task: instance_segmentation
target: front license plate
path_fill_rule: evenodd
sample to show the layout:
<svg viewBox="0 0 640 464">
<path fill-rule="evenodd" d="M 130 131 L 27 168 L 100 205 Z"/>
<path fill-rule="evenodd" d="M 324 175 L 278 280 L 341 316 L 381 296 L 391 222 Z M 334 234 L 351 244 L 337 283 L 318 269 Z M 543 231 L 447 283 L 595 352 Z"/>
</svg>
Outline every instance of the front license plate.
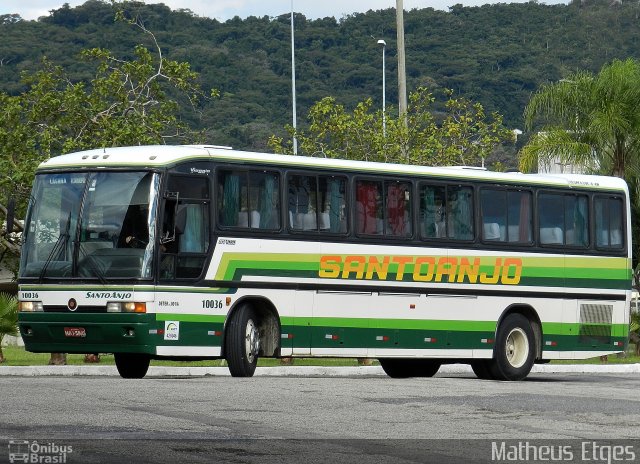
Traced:
<svg viewBox="0 0 640 464">
<path fill-rule="evenodd" d="M 86 337 L 86 329 L 82 327 L 64 327 L 64 333 L 65 337 L 83 338 Z"/>
</svg>

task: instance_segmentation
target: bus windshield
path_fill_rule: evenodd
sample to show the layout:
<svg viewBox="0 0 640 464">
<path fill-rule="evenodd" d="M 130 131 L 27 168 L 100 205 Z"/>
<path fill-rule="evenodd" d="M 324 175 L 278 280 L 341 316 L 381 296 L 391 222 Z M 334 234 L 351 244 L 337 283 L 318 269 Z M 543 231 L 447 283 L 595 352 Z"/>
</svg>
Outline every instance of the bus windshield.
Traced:
<svg viewBox="0 0 640 464">
<path fill-rule="evenodd" d="M 152 274 L 152 262 L 159 181 L 158 175 L 148 172 L 85 172 L 79 173 L 63 173 L 41 174 L 36 177 L 22 252 L 21 277 L 42 279 L 50 277 L 97 279 L 102 280 L 116 278 L 150 278 Z"/>
</svg>

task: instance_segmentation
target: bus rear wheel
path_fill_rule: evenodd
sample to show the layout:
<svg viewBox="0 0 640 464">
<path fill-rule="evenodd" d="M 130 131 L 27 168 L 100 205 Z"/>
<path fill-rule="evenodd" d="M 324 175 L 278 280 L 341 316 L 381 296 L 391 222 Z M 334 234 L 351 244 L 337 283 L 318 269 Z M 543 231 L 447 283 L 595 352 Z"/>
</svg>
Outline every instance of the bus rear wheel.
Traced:
<svg viewBox="0 0 640 464">
<path fill-rule="evenodd" d="M 256 368 L 259 350 L 260 340 L 260 335 L 258 327 L 258 322 L 253 308 L 247 304 L 243 304 L 233 315 L 227 326 L 227 331 L 225 339 L 225 350 L 228 367 L 230 372 L 233 377 L 252 377 Z"/>
<path fill-rule="evenodd" d="M 425 359 L 407 359 L 381 358 L 379 361 L 384 371 L 389 377 L 394 378 L 425 377 L 433 377 L 438 371 L 441 365 L 441 362 L 437 360 Z"/>
<path fill-rule="evenodd" d="M 117 369 L 122 378 L 139 379 L 144 377 L 148 370 L 150 362 L 150 356 L 146 354 L 132 353 L 115 353 L 114 356 Z"/>
<path fill-rule="evenodd" d="M 494 379 L 498 380 L 513 381 L 522 380 L 531 372 L 535 359 L 535 338 L 530 321 L 521 314 L 514 313 L 507 316 L 500 325 L 497 333 L 494 351 L 494 357 L 489 364 L 489 371 Z"/>
</svg>

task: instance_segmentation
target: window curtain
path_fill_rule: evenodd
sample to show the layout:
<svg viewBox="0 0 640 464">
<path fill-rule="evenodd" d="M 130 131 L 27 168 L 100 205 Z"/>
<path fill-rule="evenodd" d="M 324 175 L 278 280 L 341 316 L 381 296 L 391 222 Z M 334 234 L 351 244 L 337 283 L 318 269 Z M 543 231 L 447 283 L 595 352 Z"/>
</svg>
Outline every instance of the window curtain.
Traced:
<svg viewBox="0 0 640 464">
<path fill-rule="evenodd" d="M 262 229 L 269 229 L 273 228 L 273 221 L 277 212 L 277 205 L 273 204 L 275 185 L 275 180 L 273 176 L 267 175 L 264 179 L 264 187 L 262 190 L 260 205 L 260 222 L 259 227 Z"/>
<path fill-rule="evenodd" d="M 457 199 L 452 200 L 454 204 L 452 210 L 454 239 L 469 240 L 473 238 L 472 220 L 471 193 L 470 191 L 460 189 L 457 192 Z"/>
<path fill-rule="evenodd" d="M 583 197 L 578 197 L 574 207 L 574 245 L 586 246 L 588 245 L 587 226 L 586 222 L 587 214 L 587 199 Z"/>
<path fill-rule="evenodd" d="M 224 181 L 223 197 L 222 220 L 223 225 L 228 226 L 236 226 L 240 209 L 240 176 L 231 174 L 227 174 Z"/>
<path fill-rule="evenodd" d="M 437 237 L 436 222 L 436 218 L 435 195 L 433 188 L 428 187 L 425 189 L 424 202 L 424 206 L 425 214 L 424 218 L 425 224 L 425 236 L 431 238 Z"/>
<path fill-rule="evenodd" d="M 523 242 L 531 242 L 531 218 L 530 195 L 527 193 L 522 193 L 520 201 L 519 228 L 519 236 L 518 241 Z"/>
<path fill-rule="evenodd" d="M 180 244 L 179 251 L 182 252 L 201 253 L 205 251 L 204 222 L 204 216 L 202 210 L 202 205 L 196 204 L 187 204 L 189 205 L 184 205 L 186 209 L 186 225 Z"/>
<path fill-rule="evenodd" d="M 335 233 L 341 233 L 341 217 L 342 197 L 340 193 L 340 187 L 341 181 L 337 179 L 329 179 L 328 184 L 329 184 L 330 200 L 329 210 L 330 224 L 330 232 Z"/>
</svg>

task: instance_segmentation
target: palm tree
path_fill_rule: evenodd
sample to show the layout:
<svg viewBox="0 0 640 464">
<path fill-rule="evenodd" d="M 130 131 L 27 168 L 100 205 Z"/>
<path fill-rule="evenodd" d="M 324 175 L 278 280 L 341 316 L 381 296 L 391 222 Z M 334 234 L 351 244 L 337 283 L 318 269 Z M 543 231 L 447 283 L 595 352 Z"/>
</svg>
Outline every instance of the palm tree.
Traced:
<svg viewBox="0 0 640 464">
<path fill-rule="evenodd" d="M 18 336 L 18 331 L 17 323 L 18 317 L 18 302 L 17 297 L 4 293 L 0 293 L 0 363 L 4 362 L 5 360 L 2 350 L 1 344 L 5 335 Z"/>
<path fill-rule="evenodd" d="M 521 151 L 520 166 L 523 171 L 529 171 L 537 165 L 538 161 L 545 162 L 557 161 L 585 167 L 593 172 L 622 177 L 628 180 L 639 176 L 640 168 L 640 63 L 632 59 L 622 61 L 616 60 L 605 66 L 595 75 L 589 72 L 577 72 L 558 82 L 543 86 L 532 97 L 524 112 L 526 128 L 530 131 L 536 126 L 539 130 Z"/>
</svg>

